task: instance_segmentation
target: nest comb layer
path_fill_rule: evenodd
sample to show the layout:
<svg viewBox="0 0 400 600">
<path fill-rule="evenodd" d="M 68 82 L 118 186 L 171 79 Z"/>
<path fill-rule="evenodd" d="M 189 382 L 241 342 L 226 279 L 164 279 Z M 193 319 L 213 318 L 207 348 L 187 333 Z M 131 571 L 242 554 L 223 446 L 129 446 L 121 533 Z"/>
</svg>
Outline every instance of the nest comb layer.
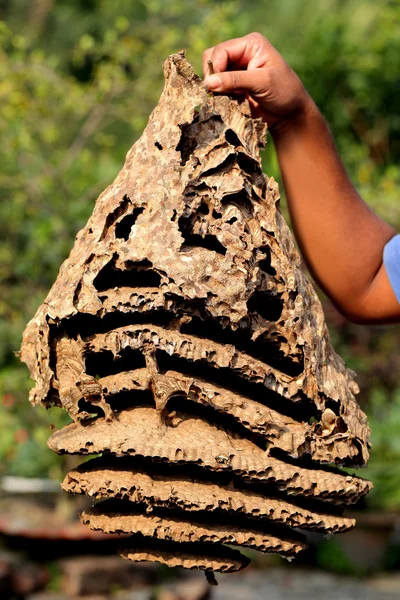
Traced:
<svg viewBox="0 0 400 600">
<path fill-rule="evenodd" d="M 276 182 L 262 174 L 259 152 L 265 141 L 265 125 L 251 118 L 248 105 L 223 96 L 211 96 L 181 53 L 169 57 L 164 65 L 165 89 L 140 140 L 133 146 L 117 179 L 99 198 L 88 224 L 78 235 L 73 248 L 47 298 L 25 330 L 21 354 L 35 381 L 31 403 L 64 407 L 74 421 L 51 437 L 48 445 L 58 453 L 103 454 L 67 474 L 63 488 L 101 501 L 81 517 L 92 529 L 133 534 L 121 548 L 121 556 L 134 560 L 149 560 L 207 570 L 233 571 L 245 567 L 249 560 L 225 543 L 294 556 L 306 546 L 297 528 L 334 533 L 349 530 L 355 522 L 342 516 L 343 507 L 368 493 L 371 483 L 340 471 L 340 466 L 362 466 L 368 461 L 369 428 L 354 396 L 358 391 L 353 375 L 332 349 L 320 302 L 303 272 L 291 234 L 279 211 L 279 194 Z"/>
</svg>

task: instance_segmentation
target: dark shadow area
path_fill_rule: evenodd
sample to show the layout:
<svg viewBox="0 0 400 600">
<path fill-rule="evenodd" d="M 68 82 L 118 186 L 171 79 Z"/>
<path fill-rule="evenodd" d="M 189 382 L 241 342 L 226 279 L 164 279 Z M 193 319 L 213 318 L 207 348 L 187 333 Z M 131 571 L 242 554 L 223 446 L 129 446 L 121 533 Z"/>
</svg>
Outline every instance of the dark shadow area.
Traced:
<svg viewBox="0 0 400 600">
<path fill-rule="evenodd" d="M 251 218 L 253 214 L 253 207 L 251 202 L 245 190 L 241 190 L 241 191 L 226 195 L 222 198 L 221 205 L 224 206 L 228 206 L 233 205 L 240 209 L 243 214 L 244 218 Z"/>
<path fill-rule="evenodd" d="M 122 219 L 117 224 L 115 228 L 115 237 L 123 239 L 128 240 L 132 228 L 136 222 L 138 216 L 144 211 L 144 207 L 138 207 L 140 208 L 135 208 L 131 214 L 127 215 Z"/>
<path fill-rule="evenodd" d="M 106 350 L 99 352 L 89 352 L 86 357 L 85 363 L 86 367 L 86 373 L 95 377 L 103 377 L 123 372 L 146 367 L 145 359 L 142 353 L 138 350 L 128 347 L 120 351 L 120 357 L 115 359 L 113 354 L 110 350 Z"/>
<path fill-rule="evenodd" d="M 87 340 L 95 335 L 108 332 L 126 326 L 146 323 L 166 327 L 175 317 L 174 313 L 165 310 L 135 311 L 133 306 L 133 310 L 129 312 L 122 312 L 117 310 L 107 313 L 102 317 L 83 313 L 79 313 L 63 321 L 62 328 L 63 334 L 68 337 L 77 339 L 78 334 L 83 340 Z"/>
<path fill-rule="evenodd" d="M 255 341 L 251 340 L 249 330 L 241 328 L 233 330 L 229 327 L 224 327 L 216 320 L 212 320 L 211 318 L 203 319 L 194 315 L 190 321 L 182 324 L 180 328 L 181 332 L 205 339 L 209 339 L 222 344 L 228 344 L 232 345 L 239 350 L 290 376 L 297 376 L 303 371 L 303 364 L 295 361 L 290 357 L 285 356 L 280 350 L 278 344 L 272 340 L 265 337 L 261 339 L 259 338 Z"/>
<path fill-rule="evenodd" d="M 185 217 L 181 216 L 178 221 L 178 226 L 184 240 L 184 243 L 181 248 L 181 252 L 190 247 L 201 247 L 222 255 L 226 255 L 226 248 L 221 244 L 216 236 L 209 234 L 202 236 L 201 235 L 192 233 L 193 221 L 193 217 Z"/>
<path fill-rule="evenodd" d="M 270 408 L 301 422 L 307 421 L 311 416 L 318 417 L 318 412 L 314 404 L 306 400 L 299 402 L 292 402 L 261 384 L 250 382 L 236 374 L 231 368 L 215 368 L 205 362 L 197 361 L 192 361 L 175 355 L 171 356 L 163 350 L 157 350 L 156 355 L 157 363 L 160 371 L 164 373 L 169 370 L 176 371 L 188 376 L 201 379 L 205 381 L 216 385 L 240 395 L 261 403 Z"/>
<path fill-rule="evenodd" d="M 152 270 L 150 261 L 146 260 L 136 262 L 130 261 L 125 262 L 126 270 L 115 269 L 115 258 L 113 258 L 99 273 L 94 280 L 93 283 L 97 291 L 104 291 L 110 289 L 124 287 L 138 288 L 139 287 L 152 287 L 159 288 L 161 281 L 161 277 L 156 271 Z"/>
<path fill-rule="evenodd" d="M 181 129 L 181 137 L 176 149 L 181 155 L 181 166 L 185 166 L 190 157 L 198 146 L 206 145 L 215 139 L 219 137 L 225 126 L 220 116 L 218 115 L 212 116 L 206 120 L 201 120 L 201 113 L 196 113 L 192 122 L 190 123 L 179 124 L 179 128 Z"/>
<path fill-rule="evenodd" d="M 266 254 L 266 258 L 261 260 L 258 264 L 261 270 L 262 270 L 266 273 L 273 276 L 276 275 L 276 270 L 272 267 L 271 262 L 271 251 L 269 247 L 267 246 L 262 246 L 258 249 L 260 250 Z"/>
<path fill-rule="evenodd" d="M 129 391 L 122 391 L 112 395 L 108 395 L 106 399 L 114 412 L 119 412 L 136 407 L 150 407 L 155 408 L 155 404 L 154 397 L 151 390 L 138 390 L 134 389 Z"/>
<path fill-rule="evenodd" d="M 262 316 L 265 320 L 275 322 L 279 320 L 281 316 L 283 308 L 283 301 L 279 295 L 275 296 L 264 291 L 256 291 L 251 296 L 247 302 L 247 307 L 250 312 L 255 312 Z"/>
<path fill-rule="evenodd" d="M 112 226 L 121 216 L 127 212 L 131 203 L 130 199 L 126 194 L 120 203 L 113 212 L 112 212 L 107 216 L 105 224 L 100 240 L 103 240 L 106 236 L 109 230 Z"/>
</svg>

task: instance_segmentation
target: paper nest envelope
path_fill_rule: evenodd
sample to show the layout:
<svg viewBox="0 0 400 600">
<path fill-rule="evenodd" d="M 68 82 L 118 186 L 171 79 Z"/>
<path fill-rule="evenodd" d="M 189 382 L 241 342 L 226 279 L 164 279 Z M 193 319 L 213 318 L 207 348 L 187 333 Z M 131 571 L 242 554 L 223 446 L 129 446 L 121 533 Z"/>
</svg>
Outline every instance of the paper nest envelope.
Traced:
<svg viewBox="0 0 400 600">
<path fill-rule="evenodd" d="M 100 196 L 85 228 L 80 233 L 48 296 L 25 330 L 21 354 L 36 384 L 30 395 L 31 403 L 66 408 L 74 422 L 52 435 L 48 446 L 58 453 L 102 454 L 67 474 L 63 489 L 101 501 L 81 516 L 90 528 L 133 535 L 122 543 L 121 556 L 134 560 L 148 560 L 210 571 L 235 571 L 249 564 L 247 558 L 225 544 L 294 556 L 307 545 L 299 529 L 332 533 L 349 530 L 355 523 L 342 515 L 344 506 L 360 499 L 371 487 L 370 482 L 347 474 L 339 468 L 365 466 L 369 456 L 369 427 L 354 397 L 359 390 L 352 374 L 332 349 L 320 301 L 304 273 L 290 232 L 280 212 L 278 185 L 262 173 L 259 150 L 265 144 L 266 125 L 251 118 L 248 103 L 208 93 L 181 51 L 164 62 L 165 88 L 142 136 L 133 146 L 117 179 Z"/>
</svg>

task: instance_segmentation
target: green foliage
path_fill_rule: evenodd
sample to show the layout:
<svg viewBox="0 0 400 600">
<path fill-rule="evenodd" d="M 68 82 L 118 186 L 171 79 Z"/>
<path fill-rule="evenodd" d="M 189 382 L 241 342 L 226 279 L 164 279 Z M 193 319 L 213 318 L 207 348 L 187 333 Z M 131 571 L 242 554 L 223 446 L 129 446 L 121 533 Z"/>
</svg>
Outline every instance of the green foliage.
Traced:
<svg viewBox="0 0 400 600">
<path fill-rule="evenodd" d="M 372 443 L 373 447 L 371 459 L 365 474 L 374 482 L 374 488 L 370 495 L 369 501 L 372 506 L 390 509 L 397 509 L 400 505 L 400 493 L 399 476 L 400 454 L 400 389 L 396 389 L 392 399 L 388 402 L 385 392 L 381 389 L 375 388 L 372 393 L 369 405 L 369 420 L 372 431 Z"/>
<path fill-rule="evenodd" d="M 2 142 L 0 173 L 0 410 L 1 423 L 0 450 L 2 470 L 18 474 L 58 476 L 61 461 L 45 448 L 51 420 L 60 427 L 66 416 L 54 408 L 51 415 L 30 407 L 26 397 L 31 386 L 26 369 L 13 354 L 19 348 L 22 329 L 44 298 L 72 244 L 77 230 L 82 227 L 92 210 L 95 199 L 117 173 L 132 142 L 140 135 L 162 89 L 161 62 L 167 55 L 185 47 L 189 59 L 200 73 L 202 50 L 219 42 L 257 29 L 272 40 L 299 75 L 329 121 L 344 162 L 361 194 L 386 219 L 400 230 L 400 204 L 397 199 L 400 181 L 399 158 L 400 105 L 398 101 L 400 56 L 400 3 L 387 0 L 293 0 L 286 2 L 275 0 L 228 0 L 166 1 L 92 0 L 4 0 L 0 8 L 0 133 Z M 325 303 L 335 348 L 360 375 L 361 401 L 372 417 L 374 449 L 369 472 L 377 487 L 371 501 L 380 506 L 399 506 L 400 483 L 396 482 L 400 434 L 394 423 L 399 419 L 400 369 L 400 338 L 398 328 L 363 328 L 349 324 Z M 273 149 L 270 143 L 263 159 L 266 173 L 280 178 Z"/>
<path fill-rule="evenodd" d="M 58 562 L 51 562 L 46 564 L 46 568 L 49 576 L 49 582 L 46 587 L 46 592 L 59 592 L 62 590 L 63 576 L 62 570 Z"/>
</svg>

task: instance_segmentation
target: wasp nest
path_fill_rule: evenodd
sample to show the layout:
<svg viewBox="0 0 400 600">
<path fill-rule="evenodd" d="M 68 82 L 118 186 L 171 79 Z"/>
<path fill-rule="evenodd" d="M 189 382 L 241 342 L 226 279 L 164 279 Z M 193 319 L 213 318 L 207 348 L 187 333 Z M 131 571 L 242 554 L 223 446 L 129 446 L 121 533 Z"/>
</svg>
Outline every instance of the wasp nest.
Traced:
<svg viewBox="0 0 400 600">
<path fill-rule="evenodd" d="M 133 534 L 122 542 L 121 556 L 134 560 L 149 560 L 209 571 L 235 571 L 248 564 L 247 558 L 224 543 L 293 557 L 306 546 L 300 529 L 328 532 L 347 531 L 355 522 L 342 516 L 343 506 L 355 502 L 372 487 L 369 482 L 341 471 L 338 466 L 363 466 L 368 459 L 368 425 L 353 395 L 359 391 L 351 373 L 332 349 L 320 302 L 300 267 L 300 258 L 280 210 L 277 184 L 262 173 L 259 152 L 265 141 L 265 125 L 251 118 L 247 103 L 209 94 L 181 53 L 170 56 L 164 66 L 166 81 L 164 92 L 140 140 L 129 151 L 123 170 L 99 198 L 86 227 L 78 234 L 75 244 L 47 298 L 25 331 L 21 354 L 36 383 L 31 393 L 31 403 L 64 407 L 74 421 L 50 437 L 49 447 L 59 453 L 100 455 L 67 474 L 62 488 L 103 501 L 82 515 L 82 520 L 95 530 Z"/>
</svg>

